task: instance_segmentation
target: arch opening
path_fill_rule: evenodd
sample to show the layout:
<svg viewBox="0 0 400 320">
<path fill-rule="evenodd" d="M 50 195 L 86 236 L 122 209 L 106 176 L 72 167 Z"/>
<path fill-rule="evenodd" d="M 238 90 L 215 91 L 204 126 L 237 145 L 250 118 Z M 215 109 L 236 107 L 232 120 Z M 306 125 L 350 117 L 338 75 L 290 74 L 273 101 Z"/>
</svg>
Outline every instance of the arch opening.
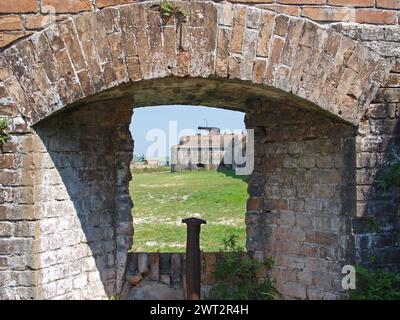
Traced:
<svg viewBox="0 0 400 320">
<path fill-rule="evenodd" d="M 236 174 L 236 166 L 245 166 L 244 145 L 246 134 L 244 123 L 244 113 L 217 108 L 174 105 L 139 108 L 135 108 L 131 125 L 131 131 L 134 141 L 134 158 L 132 164 L 132 180 L 130 184 L 131 196 L 134 202 L 133 217 L 135 234 L 133 240 L 132 252 L 142 252 L 183 253 L 186 249 L 186 226 L 181 221 L 185 218 L 194 217 L 205 219 L 208 223 L 202 227 L 200 242 L 202 252 L 213 252 L 224 251 L 224 239 L 233 233 L 239 237 L 238 246 L 245 248 L 245 216 L 247 193 L 246 175 Z M 240 156 L 234 156 L 235 150 L 240 152 Z"/>
</svg>

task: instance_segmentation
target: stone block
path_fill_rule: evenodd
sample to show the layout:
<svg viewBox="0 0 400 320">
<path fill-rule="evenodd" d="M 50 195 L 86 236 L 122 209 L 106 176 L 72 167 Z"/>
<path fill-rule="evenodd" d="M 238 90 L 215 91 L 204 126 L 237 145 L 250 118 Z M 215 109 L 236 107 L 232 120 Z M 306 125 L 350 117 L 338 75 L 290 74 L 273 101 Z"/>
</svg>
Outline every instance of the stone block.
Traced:
<svg viewBox="0 0 400 320">
<path fill-rule="evenodd" d="M 150 271 L 149 276 L 151 280 L 158 280 L 160 275 L 160 268 L 159 253 L 150 253 L 149 255 L 149 259 Z"/>
<path fill-rule="evenodd" d="M 283 296 L 287 296 L 293 298 L 304 299 L 307 297 L 306 288 L 304 285 L 298 283 L 286 282 L 278 282 L 276 286 L 278 290 Z"/>
<path fill-rule="evenodd" d="M 0 236 L 1 238 L 5 238 L 13 236 L 14 226 L 15 225 L 10 222 L 0 222 Z"/>
<path fill-rule="evenodd" d="M 138 253 L 138 269 L 139 273 L 143 275 L 147 275 L 149 271 L 149 267 L 148 254 L 146 253 Z"/>
<path fill-rule="evenodd" d="M 233 9 L 233 14 L 232 33 L 231 44 L 230 49 L 231 47 L 231 52 L 236 53 L 242 53 L 242 47 L 244 36 L 245 25 L 246 13 L 246 8 L 244 7 L 234 6 Z"/>
<path fill-rule="evenodd" d="M 181 273 L 182 275 L 181 268 L 181 254 L 180 254 L 176 253 L 178 254 L 172 254 L 171 257 L 171 284 L 174 286 L 180 286 L 181 284 Z"/>
</svg>

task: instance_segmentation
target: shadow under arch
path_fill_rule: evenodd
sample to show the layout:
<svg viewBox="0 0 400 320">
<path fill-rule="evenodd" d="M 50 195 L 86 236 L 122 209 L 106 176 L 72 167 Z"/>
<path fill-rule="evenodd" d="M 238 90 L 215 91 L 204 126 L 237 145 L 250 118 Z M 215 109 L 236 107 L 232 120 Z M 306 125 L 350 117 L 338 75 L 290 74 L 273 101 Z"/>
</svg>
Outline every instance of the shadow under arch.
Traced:
<svg viewBox="0 0 400 320">
<path fill-rule="evenodd" d="M 395 185 L 386 190 L 380 186 L 379 181 L 387 173 L 391 166 L 400 160 L 400 123 L 396 105 L 391 97 L 385 93 L 385 88 L 382 91 L 374 101 L 365 117 L 365 121 L 361 124 L 359 141 L 357 147 L 357 164 L 358 206 L 357 215 L 353 222 L 353 232 L 355 237 L 357 250 L 355 259 L 357 264 L 368 268 L 374 271 L 379 270 L 398 273 L 400 269 L 400 253 L 399 242 L 400 218 L 399 214 L 400 200 L 399 188 Z"/>
</svg>

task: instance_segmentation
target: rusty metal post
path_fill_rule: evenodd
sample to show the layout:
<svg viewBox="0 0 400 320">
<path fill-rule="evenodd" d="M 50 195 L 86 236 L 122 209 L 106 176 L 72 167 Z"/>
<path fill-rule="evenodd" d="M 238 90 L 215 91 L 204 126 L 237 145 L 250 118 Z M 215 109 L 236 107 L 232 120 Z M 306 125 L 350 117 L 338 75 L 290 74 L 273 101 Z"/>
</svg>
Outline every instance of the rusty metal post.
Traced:
<svg viewBox="0 0 400 320">
<path fill-rule="evenodd" d="M 186 257 L 186 273 L 187 295 L 187 300 L 199 300 L 200 298 L 201 265 L 201 263 L 199 239 L 201 224 L 206 224 L 205 220 L 194 218 L 188 218 L 181 221 L 187 225 L 187 234 Z"/>
</svg>

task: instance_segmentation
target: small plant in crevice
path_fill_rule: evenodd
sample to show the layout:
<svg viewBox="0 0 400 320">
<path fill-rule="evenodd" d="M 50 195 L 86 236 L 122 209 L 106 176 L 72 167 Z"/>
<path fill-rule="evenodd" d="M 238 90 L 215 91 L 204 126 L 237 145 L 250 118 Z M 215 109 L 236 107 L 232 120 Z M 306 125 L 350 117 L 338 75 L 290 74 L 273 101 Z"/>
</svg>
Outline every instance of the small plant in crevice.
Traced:
<svg viewBox="0 0 400 320">
<path fill-rule="evenodd" d="M 177 6 L 175 6 L 170 3 L 166 0 L 161 0 L 159 5 L 155 5 L 151 6 L 151 9 L 155 10 L 159 10 L 162 22 L 162 28 L 165 27 L 171 18 L 175 18 L 176 22 L 176 32 L 178 33 L 179 31 L 179 49 L 180 51 L 184 51 L 182 43 L 182 24 L 187 22 L 187 17 L 185 13 Z"/>
<path fill-rule="evenodd" d="M 400 300 L 400 273 L 387 272 L 380 270 L 375 271 L 371 271 L 364 267 L 358 266 L 356 268 L 356 289 L 349 291 L 349 300 Z"/>
<path fill-rule="evenodd" d="M 160 7 L 161 17 L 164 24 L 168 23 L 168 22 L 171 17 L 175 17 L 177 25 L 178 28 L 182 26 L 182 23 L 186 23 L 186 15 L 179 7 L 171 5 L 167 0 L 161 0 L 160 5 Z"/>
<path fill-rule="evenodd" d="M 377 262 L 377 258 L 376 255 L 371 255 L 369 258 L 370 263 L 375 264 Z"/>
<path fill-rule="evenodd" d="M 6 131 L 7 128 L 9 124 L 9 122 L 8 120 L 4 118 L 0 118 L 0 148 L 2 148 L 7 142 L 9 138 L 9 134 Z"/>
<path fill-rule="evenodd" d="M 373 217 L 367 221 L 368 225 L 368 226 L 371 230 L 372 231 L 376 233 L 380 232 L 379 231 L 379 222 L 377 218 Z"/>
<path fill-rule="evenodd" d="M 393 164 L 384 172 L 378 177 L 377 182 L 379 187 L 385 191 L 386 191 L 391 187 L 400 187 L 400 160 L 399 160 Z"/>
<path fill-rule="evenodd" d="M 225 252 L 221 260 L 218 264 L 214 274 L 217 281 L 217 284 L 211 288 L 208 298 L 219 300 L 271 300 L 279 298 L 279 295 L 272 282 L 267 275 L 260 283 L 257 278 L 257 274 L 263 266 L 270 269 L 273 265 L 273 260 L 270 258 L 263 263 L 247 257 L 243 247 L 237 245 L 238 236 L 233 234 L 223 239 Z"/>
</svg>

